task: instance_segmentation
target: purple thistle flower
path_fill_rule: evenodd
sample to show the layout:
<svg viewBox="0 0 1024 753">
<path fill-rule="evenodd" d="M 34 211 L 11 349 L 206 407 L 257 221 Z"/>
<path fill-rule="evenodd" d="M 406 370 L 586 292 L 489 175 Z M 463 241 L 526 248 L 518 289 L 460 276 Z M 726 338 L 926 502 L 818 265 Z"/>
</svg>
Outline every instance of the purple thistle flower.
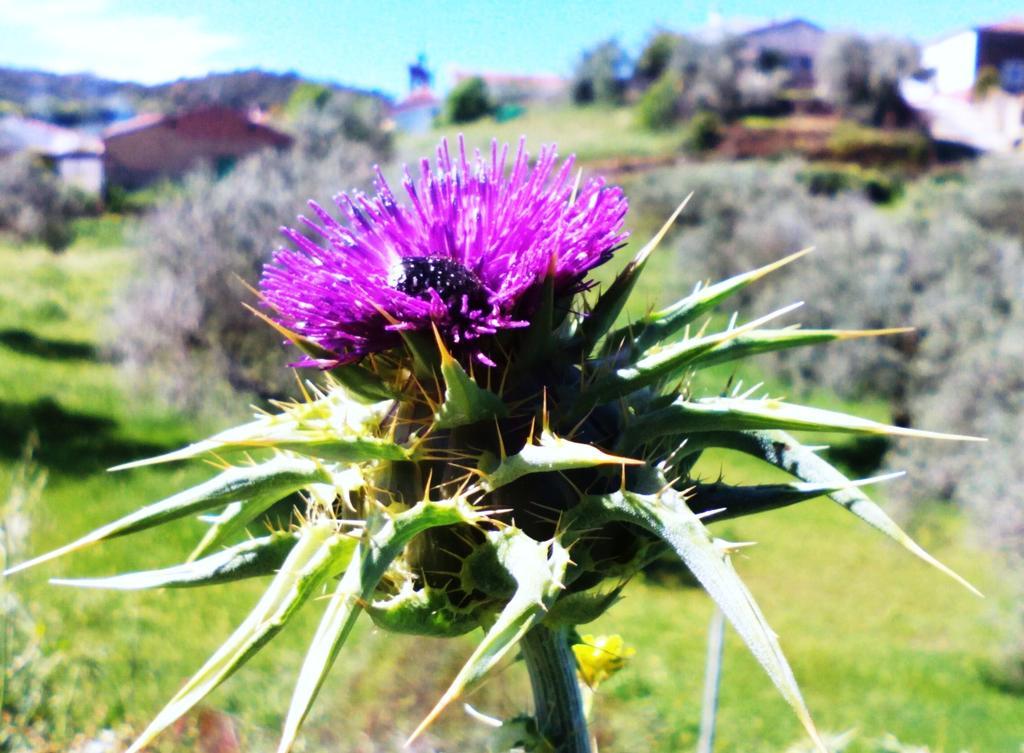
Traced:
<svg viewBox="0 0 1024 753">
<path fill-rule="evenodd" d="M 587 288 L 586 272 L 609 259 L 628 236 L 621 230 L 628 203 L 620 188 L 606 186 L 602 178 L 588 179 L 573 200 L 572 157 L 559 165 L 555 146 L 544 147 L 532 169 L 523 139 L 506 176 L 507 146 L 492 142 L 489 156 L 476 152 L 470 161 L 461 136 L 454 160 L 444 140 L 437 149 L 436 170 L 426 158 L 420 162 L 420 175 L 414 179 L 406 168 L 402 183 L 409 203 L 399 203 L 378 168 L 375 196 L 339 194 L 334 201 L 348 221 L 340 222 L 313 201 L 309 204 L 318 221 L 300 217 L 300 221 L 318 237 L 319 244 L 295 229 L 281 228 L 295 248 L 281 248 L 264 268 L 261 284 L 264 302 L 276 311 L 278 322 L 336 355 L 333 360 L 305 360 L 301 365 L 336 366 L 400 344 L 400 330 L 428 330 L 435 325 L 449 347 L 492 365 L 481 338 L 526 325 L 539 299 L 535 293 L 553 268 L 556 295 L 570 294 Z"/>
</svg>

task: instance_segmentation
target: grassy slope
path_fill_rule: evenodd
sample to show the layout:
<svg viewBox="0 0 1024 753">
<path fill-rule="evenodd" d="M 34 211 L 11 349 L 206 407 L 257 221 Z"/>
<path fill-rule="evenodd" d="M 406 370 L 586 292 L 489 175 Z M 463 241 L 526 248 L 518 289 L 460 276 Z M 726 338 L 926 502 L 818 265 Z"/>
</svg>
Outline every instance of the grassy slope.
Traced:
<svg viewBox="0 0 1024 753">
<path fill-rule="evenodd" d="M 652 133 L 638 126 L 632 109 L 625 108 L 611 109 L 599 106 L 583 107 L 533 107 L 519 118 L 500 124 L 489 118 L 467 124 L 438 127 L 425 134 L 400 137 L 398 148 L 401 161 L 414 163 L 423 155 L 430 154 L 443 135 L 452 140 L 462 132 L 469 147 L 487 147 L 492 139 L 515 144 L 523 133 L 528 134 L 531 150 L 535 153 L 541 144 L 557 143 L 562 154 L 575 153 L 580 160 L 587 162 L 631 158 L 664 156 L 677 152 L 683 142 L 682 134 L 671 131 Z"/>
<path fill-rule="evenodd" d="M 1015 751 L 1024 737 L 1024 704 L 981 683 L 978 666 L 990 643 L 986 606 L 868 531 L 825 501 L 721 526 L 720 536 L 764 542 L 737 562 L 779 634 L 822 728 L 860 727 L 865 737 L 888 731 L 937 751 Z M 202 476 L 203 470 L 173 468 L 108 475 L 102 470 L 110 464 L 192 439 L 200 429 L 132 397 L 96 351 L 104 342 L 104 321 L 112 290 L 130 269 L 130 253 L 122 249 L 80 244 L 59 258 L 37 249 L 0 249 L 0 263 L 10 272 L 0 280 L 0 406 L 3 427 L 0 482 L 5 481 L 28 432 L 36 426 L 43 442 L 38 457 L 52 472 L 41 508 L 32 512 L 33 531 L 24 551 L 39 552 Z M 54 589 L 44 581 L 57 574 L 94 574 L 170 562 L 186 549 L 196 527 L 190 521 L 167 533 L 131 537 L 16 578 L 15 586 L 45 627 L 48 648 L 60 654 L 61 701 L 53 723 L 58 741 L 89 727 L 122 722 L 142 725 L 243 616 L 259 588 L 121 595 Z M 620 632 L 639 649 L 634 664 L 609 684 L 598 700 L 603 751 L 691 749 L 696 732 L 708 602 L 701 592 L 636 581 L 626 590 L 627 598 L 593 629 Z M 310 750 L 371 750 L 369 739 L 390 743 L 415 725 L 468 652 L 468 641 L 445 643 L 375 635 L 364 628 L 340 663 L 309 725 Z M 801 737 L 798 726 L 752 659 L 730 637 L 723 685 L 719 751 L 774 751 Z M 253 750 L 273 737 L 313 622 L 311 612 L 286 636 L 213 696 L 210 704 L 236 714 Z M 960 546 L 959 520 L 939 517 L 924 534 L 931 549 L 990 591 L 998 586 L 980 558 Z M 526 696 L 521 670 L 514 666 L 472 700 L 489 713 L 513 713 Z M 437 729 L 438 738 L 469 750 L 473 732 L 454 708 Z M 703 469 L 749 480 L 762 470 L 735 458 L 712 458 Z M 660 282 L 674 265 L 666 258 L 649 277 Z M 182 749 L 171 737 L 163 742 L 167 750 Z"/>
</svg>

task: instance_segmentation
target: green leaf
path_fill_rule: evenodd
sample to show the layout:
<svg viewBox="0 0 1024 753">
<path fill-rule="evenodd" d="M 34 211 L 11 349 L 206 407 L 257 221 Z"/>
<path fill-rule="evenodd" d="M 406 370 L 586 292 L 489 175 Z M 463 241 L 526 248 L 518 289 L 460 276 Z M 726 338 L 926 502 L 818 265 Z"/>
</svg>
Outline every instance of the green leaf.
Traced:
<svg viewBox="0 0 1024 753">
<path fill-rule="evenodd" d="M 193 587 L 214 585 L 249 578 L 271 575 L 280 569 L 297 541 L 297 535 L 290 532 L 276 532 L 268 536 L 250 540 L 198 560 L 158 570 L 135 572 L 110 577 L 78 579 L 55 578 L 50 580 L 50 584 L 77 587 L 122 590 Z"/>
<path fill-rule="evenodd" d="M 195 458 L 203 455 L 270 448 L 285 449 L 343 462 L 359 462 L 369 460 L 405 460 L 411 457 L 411 450 L 388 439 L 375 436 L 394 402 L 386 401 L 368 404 L 351 398 L 346 390 L 334 389 L 312 401 L 291 403 L 277 403 L 282 413 L 263 415 L 253 421 L 227 430 L 181 449 L 152 458 L 123 464 L 110 469 L 115 471 Z"/>
<path fill-rule="evenodd" d="M 630 450 L 645 442 L 666 436 L 684 436 L 691 433 L 714 431 L 740 431 L 766 429 L 798 430 L 812 432 L 825 432 L 967 441 L 985 441 L 978 438 L 959 435 L 952 435 L 888 425 L 851 415 L 763 398 L 754 399 L 719 397 L 710 397 L 691 402 L 680 397 L 670 405 L 639 417 L 630 424 L 622 437 L 621 447 Z"/>
<path fill-rule="evenodd" d="M 651 254 L 658 246 L 692 197 L 692 192 L 680 204 L 656 234 L 636 255 L 619 274 L 608 288 L 600 295 L 588 317 L 584 319 L 580 328 L 580 334 L 589 351 L 608 331 L 614 324 L 629 298 Z"/>
<path fill-rule="evenodd" d="M 425 584 L 416 589 L 412 581 L 405 581 L 399 592 L 385 599 L 375 601 L 364 608 L 377 627 L 390 632 L 441 637 L 454 637 L 465 634 L 478 626 L 478 620 L 467 612 L 456 609 L 444 589 L 434 589 Z"/>
<path fill-rule="evenodd" d="M 446 348 L 439 334 L 435 329 L 441 361 L 440 368 L 445 385 L 445 397 L 435 414 L 435 426 L 444 430 L 497 417 L 504 417 L 507 413 L 505 404 L 496 394 L 479 386 L 476 382 L 451 355 Z"/>
<path fill-rule="evenodd" d="M 723 363 L 744 359 L 756 355 L 799 347 L 803 347 L 843 340 L 891 335 L 913 331 L 913 328 L 895 328 L 872 330 L 825 330 L 803 329 L 797 326 L 779 330 L 756 330 L 714 348 L 701 356 L 694 365 L 699 368 L 705 368 Z"/>
<path fill-rule="evenodd" d="M 371 402 L 397 398 L 397 393 L 388 387 L 382 379 L 372 372 L 356 364 L 333 365 L 330 376 L 356 396 Z M 339 360 L 338 354 L 323 347 L 314 341 L 287 328 L 253 307 L 243 303 L 248 310 L 274 329 L 311 358 L 333 364 Z"/>
<path fill-rule="evenodd" d="M 543 624 L 553 629 L 564 627 L 571 628 L 591 622 L 604 614 L 612 606 L 619 601 L 624 583 L 606 592 L 594 591 L 583 591 L 564 594 L 558 598 L 543 618 Z"/>
<path fill-rule="evenodd" d="M 376 587 L 387 570 L 413 537 L 429 528 L 460 523 L 476 524 L 483 516 L 464 500 L 458 498 L 439 502 L 422 501 L 407 511 L 391 517 L 381 512 L 368 521 L 367 531 L 357 547 L 348 567 L 329 600 L 300 671 L 278 749 L 279 753 L 285 753 L 291 749 L 300 728 L 342 647 L 353 627 L 363 604 L 371 602 Z"/>
<path fill-rule="evenodd" d="M 795 679 L 774 633 L 769 626 L 754 599 L 733 568 L 728 558 L 693 512 L 687 507 L 681 495 L 669 487 L 657 494 L 644 495 L 623 491 L 607 495 L 589 497 L 566 515 L 564 540 L 569 544 L 572 540 L 584 537 L 601 525 L 615 521 L 631 523 L 649 531 L 670 546 L 687 566 L 717 604 L 792 708 L 820 750 L 827 753 L 812 721 Z"/>
<path fill-rule="evenodd" d="M 537 542 L 518 529 L 510 526 L 498 531 L 490 531 L 487 536 L 497 555 L 498 561 L 516 582 L 516 591 L 444 694 L 406 742 L 407 747 L 438 717 L 449 704 L 482 679 L 509 651 L 547 610 L 561 592 L 564 574 L 569 561 L 569 552 L 556 541 L 544 543 Z"/>
<path fill-rule="evenodd" d="M 528 474 L 570 470 L 612 464 L 623 465 L 638 465 L 643 461 L 613 455 L 606 453 L 594 445 L 574 442 L 556 436 L 545 428 L 536 444 L 529 441 L 517 454 L 504 458 L 492 472 L 483 474 L 482 485 L 488 491 L 493 491 Z"/>
<path fill-rule="evenodd" d="M 254 655 L 283 628 L 301 606 L 318 592 L 329 577 L 337 572 L 339 563 L 351 550 L 344 535 L 336 533 L 333 522 L 327 521 L 302 528 L 298 541 L 272 582 L 248 617 L 174 697 L 132 745 L 126 753 L 137 753 L 150 744 L 157 735 L 192 708 Z"/>
<path fill-rule="evenodd" d="M 231 467 L 208 481 L 164 500 L 139 509 L 120 519 L 99 528 L 71 543 L 7 570 L 9 574 L 49 561 L 99 542 L 150 528 L 190 515 L 226 505 L 236 501 L 245 502 L 255 501 L 257 506 L 271 503 L 311 484 L 331 482 L 331 476 L 320 464 L 311 459 L 286 455 L 279 455 L 266 462 L 255 466 Z"/>
<path fill-rule="evenodd" d="M 701 445 L 732 449 L 758 458 L 806 482 L 832 484 L 842 488 L 828 495 L 831 499 L 923 560 L 977 595 L 982 595 L 973 585 L 928 553 L 897 525 L 882 509 L 832 465 L 783 431 L 764 431 L 760 432 L 720 432 L 702 437 Z"/>
<path fill-rule="evenodd" d="M 812 249 L 808 248 L 755 270 L 741 274 L 709 286 L 698 287 L 694 292 L 666 308 L 649 314 L 634 325 L 621 328 L 608 337 L 608 344 L 629 343 L 633 352 L 642 352 L 666 340 L 731 296 L 778 269 L 808 254 Z"/>
<path fill-rule="evenodd" d="M 687 494 L 687 505 L 696 514 L 701 515 L 715 513 L 710 517 L 711 523 L 754 514 L 780 508 L 853 487 L 859 487 L 881 482 L 905 475 L 901 473 L 893 473 L 851 482 L 826 484 L 801 482 L 759 485 L 732 485 L 721 483 L 695 483 Z"/>
<path fill-rule="evenodd" d="M 772 320 L 790 312 L 802 304 L 796 303 L 750 322 L 743 326 L 649 350 L 638 360 L 630 364 L 612 368 L 611 373 L 596 376 L 593 382 L 587 386 L 570 412 L 571 416 L 577 420 L 595 406 L 627 395 L 673 375 L 692 364 L 701 356 L 715 347 L 734 339 Z"/>
</svg>

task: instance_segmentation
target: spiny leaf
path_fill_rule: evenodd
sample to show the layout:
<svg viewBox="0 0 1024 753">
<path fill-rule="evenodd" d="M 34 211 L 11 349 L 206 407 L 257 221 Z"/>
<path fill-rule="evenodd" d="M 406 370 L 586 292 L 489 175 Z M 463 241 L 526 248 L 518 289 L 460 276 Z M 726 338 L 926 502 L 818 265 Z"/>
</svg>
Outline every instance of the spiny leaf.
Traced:
<svg viewBox="0 0 1024 753">
<path fill-rule="evenodd" d="M 555 286 L 557 258 L 553 255 L 549 262 L 549 266 L 540 291 L 540 305 L 531 317 L 529 326 L 523 333 L 512 368 L 522 371 L 531 369 L 538 363 L 549 357 L 555 340 Z"/>
<path fill-rule="evenodd" d="M 892 328 L 872 330 L 826 330 L 804 329 L 795 327 L 778 330 L 756 330 L 714 348 L 701 356 L 693 365 L 698 368 L 705 368 L 723 363 L 744 359 L 759 354 L 844 340 L 901 334 L 913 331 L 913 328 Z"/>
<path fill-rule="evenodd" d="M 659 494 L 644 495 L 623 491 L 607 495 L 589 497 L 568 513 L 564 521 L 566 540 L 580 537 L 597 527 L 612 521 L 628 522 L 646 529 L 669 545 L 683 561 L 717 604 L 790 705 L 820 750 L 827 753 L 811 719 L 795 679 L 775 636 L 750 593 L 731 565 L 729 559 L 717 546 L 707 530 L 674 489 L 667 488 Z"/>
<path fill-rule="evenodd" d="M 517 453 L 502 460 L 496 468 L 483 476 L 482 484 L 486 490 L 493 491 L 514 481 L 528 474 L 569 470 L 610 464 L 631 465 L 641 464 L 643 461 L 608 454 L 591 444 L 573 442 L 556 436 L 548 430 L 542 432 L 538 443 L 528 443 Z"/>
<path fill-rule="evenodd" d="M 535 541 L 517 528 L 508 527 L 500 531 L 488 532 L 488 539 L 494 548 L 500 563 L 516 582 L 516 591 L 444 694 L 406 742 L 407 747 L 438 717 L 448 705 L 485 676 L 519 641 L 526 632 L 551 605 L 562 589 L 562 579 L 569 561 L 568 551 L 556 542 L 542 543 Z"/>
<path fill-rule="evenodd" d="M 377 626 L 390 632 L 447 637 L 454 637 L 464 634 L 479 626 L 477 620 L 471 613 L 455 608 L 446 590 L 431 588 L 427 583 L 416 589 L 411 581 L 406 581 L 398 593 L 385 599 L 375 601 L 363 608 Z"/>
<path fill-rule="evenodd" d="M 772 399 L 753 399 L 718 397 L 710 397 L 692 401 L 679 398 L 669 406 L 639 417 L 631 424 L 623 435 L 621 447 L 627 449 L 659 437 L 709 431 L 738 431 L 768 429 L 796 430 L 812 432 L 826 432 L 968 441 L 985 441 L 975 437 L 945 434 L 888 425 L 852 415 L 788 403 Z"/>
<path fill-rule="evenodd" d="M 553 629 L 563 627 L 571 628 L 591 622 L 601 616 L 619 600 L 624 583 L 606 592 L 584 591 L 564 594 L 557 600 L 544 617 L 543 624 Z"/>
<path fill-rule="evenodd" d="M 752 485 L 732 485 L 721 483 L 706 484 L 698 483 L 688 490 L 687 505 L 696 514 L 715 513 L 709 518 L 712 523 L 780 508 L 853 487 L 859 487 L 882 482 L 905 475 L 901 473 L 892 473 L 842 484 L 835 482 L 831 484 L 799 482 L 780 484 Z"/>
<path fill-rule="evenodd" d="M 328 602 L 301 669 L 285 723 L 278 751 L 284 753 L 291 749 L 299 730 L 329 671 L 354 625 L 363 604 L 372 601 L 374 591 L 387 569 L 413 537 L 429 528 L 460 523 L 475 523 L 483 516 L 462 498 L 438 502 L 423 501 L 408 510 L 393 517 L 380 513 L 370 519 L 363 539 L 359 543 L 345 572 Z"/>
<path fill-rule="evenodd" d="M 160 456 L 115 466 L 114 471 L 189 459 L 211 453 L 223 453 L 267 448 L 288 449 L 344 462 L 357 462 L 376 459 L 387 460 L 406 460 L 411 456 L 411 450 L 388 439 L 372 435 L 393 404 L 390 400 L 369 404 L 351 400 L 343 390 L 333 390 L 315 401 L 283 404 L 281 413 L 264 415 L 251 422 L 221 432 L 207 439 Z"/>
<path fill-rule="evenodd" d="M 372 402 L 394 398 L 398 396 L 382 379 L 372 372 L 356 364 L 338 365 L 339 356 L 310 339 L 285 327 L 270 317 L 251 306 L 242 303 L 248 310 L 283 336 L 312 359 L 323 362 L 325 367 L 331 367 L 331 377 L 335 379 L 355 395 Z"/>
<path fill-rule="evenodd" d="M 77 587 L 122 590 L 207 586 L 249 578 L 271 575 L 278 571 L 297 542 L 297 534 L 290 532 L 276 532 L 271 535 L 247 541 L 198 560 L 162 569 L 128 573 L 111 577 L 78 579 L 56 578 L 50 580 L 50 584 Z"/>
<path fill-rule="evenodd" d="M 783 431 L 763 431 L 759 432 L 722 432 L 700 436 L 700 445 L 733 449 L 759 458 L 807 482 L 831 484 L 842 488 L 828 495 L 831 499 L 923 560 L 977 595 L 982 595 L 973 585 L 928 553 L 907 534 L 874 502 L 862 491 L 852 485 L 840 471 Z"/>
<path fill-rule="evenodd" d="M 504 402 L 496 395 L 490 391 L 481 387 L 449 353 L 436 329 L 434 330 L 441 359 L 440 368 L 445 384 L 445 398 L 435 414 L 435 427 L 443 429 L 448 429 L 506 415 L 507 411 Z"/>
<path fill-rule="evenodd" d="M 46 562 L 104 540 L 125 535 L 166 523 L 173 520 L 238 501 L 243 502 L 256 501 L 257 505 L 265 506 L 311 484 L 330 482 L 331 477 L 320 464 L 311 459 L 286 455 L 279 455 L 266 462 L 255 466 L 231 467 L 204 483 L 161 501 L 139 509 L 120 519 L 99 528 L 69 544 L 9 569 L 9 574 Z"/>
<path fill-rule="evenodd" d="M 624 396 L 655 383 L 676 373 L 691 364 L 707 351 L 757 328 L 769 321 L 784 315 L 799 307 L 802 303 L 795 303 L 739 327 L 650 350 L 633 363 L 613 369 L 611 373 L 597 377 L 586 388 L 570 412 L 573 417 L 578 419 L 596 405 Z"/>
<path fill-rule="evenodd" d="M 602 338 L 614 324 L 630 296 L 651 254 L 658 246 L 692 197 L 692 192 L 683 200 L 657 233 L 637 254 L 618 275 L 606 291 L 601 294 L 589 315 L 583 322 L 580 328 L 580 333 L 588 350 Z"/>
<path fill-rule="evenodd" d="M 666 308 L 647 315 L 634 325 L 621 328 L 607 338 L 611 346 L 621 342 L 629 343 L 633 352 L 642 352 L 666 340 L 731 296 L 778 269 L 810 253 L 813 249 L 807 248 L 758 269 L 738 275 L 715 284 L 698 288 L 694 292 Z"/>
<path fill-rule="evenodd" d="M 127 753 L 137 753 L 151 743 L 156 736 L 193 707 L 254 655 L 283 628 L 303 603 L 316 594 L 327 579 L 338 570 L 339 561 L 351 551 L 343 536 L 335 532 L 334 525 L 327 521 L 303 528 L 297 543 L 266 591 L 248 617 L 174 697 L 129 749 Z"/>
</svg>

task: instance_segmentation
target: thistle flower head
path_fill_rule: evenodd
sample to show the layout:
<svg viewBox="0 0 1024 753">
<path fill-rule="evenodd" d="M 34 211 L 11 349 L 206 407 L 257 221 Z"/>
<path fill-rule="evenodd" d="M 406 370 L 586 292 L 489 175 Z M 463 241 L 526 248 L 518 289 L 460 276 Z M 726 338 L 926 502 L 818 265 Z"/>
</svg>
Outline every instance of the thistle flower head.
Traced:
<svg viewBox="0 0 1024 753">
<path fill-rule="evenodd" d="M 278 322 L 334 355 L 316 360 L 321 367 L 341 364 L 399 345 L 401 331 L 438 329 L 451 348 L 472 353 L 486 363 L 493 364 L 483 339 L 506 330 L 525 326 L 539 303 L 538 287 L 551 272 L 558 295 L 585 289 L 587 271 L 606 261 L 627 236 L 621 229 L 628 202 L 620 189 L 594 177 L 574 194 L 572 157 L 559 164 L 554 146 L 543 148 L 532 168 L 523 140 L 509 165 L 509 147 L 492 142 L 490 153 L 468 156 L 462 137 L 454 157 L 444 141 L 438 148 L 434 165 L 422 159 L 417 178 L 406 169 L 402 183 L 405 197 L 396 197 L 378 168 L 375 196 L 339 194 L 334 200 L 344 219 L 340 222 L 316 203 L 309 204 L 317 219 L 299 218 L 312 238 L 295 229 L 282 229 L 294 247 L 279 250 L 264 271 L 261 286 L 265 302 L 277 312 Z"/>
</svg>

